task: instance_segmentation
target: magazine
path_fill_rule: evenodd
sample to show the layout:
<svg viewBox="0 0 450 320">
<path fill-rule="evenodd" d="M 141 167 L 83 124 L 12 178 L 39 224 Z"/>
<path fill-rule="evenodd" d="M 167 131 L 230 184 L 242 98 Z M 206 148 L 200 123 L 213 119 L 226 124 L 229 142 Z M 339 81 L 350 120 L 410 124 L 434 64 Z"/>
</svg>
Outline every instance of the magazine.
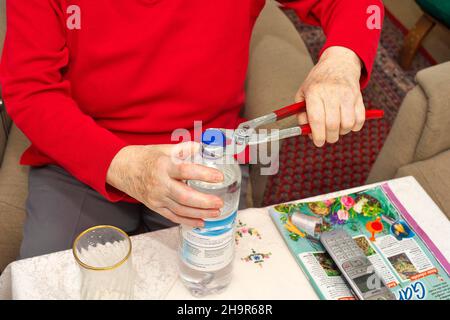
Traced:
<svg viewBox="0 0 450 320">
<path fill-rule="evenodd" d="M 270 208 L 270 215 L 302 270 L 321 299 L 343 300 L 356 299 L 334 262 L 324 249 L 319 240 L 321 232 L 341 228 L 345 229 L 353 238 L 371 262 L 378 273 L 399 300 L 420 300 L 425 299 L 450 300 L 450 265 L 443 255 L 397 199 L 387 183 L 379 186 L 359 192 L 321 201 L 281 204 Z"/>
</svg>

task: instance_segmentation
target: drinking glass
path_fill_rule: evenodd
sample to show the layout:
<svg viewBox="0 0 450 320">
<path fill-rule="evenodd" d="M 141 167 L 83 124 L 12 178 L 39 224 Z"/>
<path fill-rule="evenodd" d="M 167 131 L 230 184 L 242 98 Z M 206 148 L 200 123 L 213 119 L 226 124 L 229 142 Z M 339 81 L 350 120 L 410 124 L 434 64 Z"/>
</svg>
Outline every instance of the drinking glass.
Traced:
<svg viewBox="0 0 450 320">
<path fill-rule="evenodd" d="M 134 280 L 135 276 L 131 258 L 132 245 L 129 236 L 122 230 L 116 227 L 107 225 L 100 225 L 88 229 L 81 233 L 75 240 L 73 246 L 73 254 L 81 270 L 81 299 L 86 300 L 128 300 L 133 298 L 133 294 Z"/>
</svg>

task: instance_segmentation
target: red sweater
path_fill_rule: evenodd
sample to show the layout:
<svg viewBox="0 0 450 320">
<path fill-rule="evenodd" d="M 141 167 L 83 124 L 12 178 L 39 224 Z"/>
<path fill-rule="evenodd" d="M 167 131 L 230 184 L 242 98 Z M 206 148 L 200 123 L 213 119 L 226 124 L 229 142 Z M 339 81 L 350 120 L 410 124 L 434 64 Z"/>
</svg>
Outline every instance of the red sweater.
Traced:
<svg viewBox="0 0 450 320">
<path fill-rule="evenodd" d="M 203 120 L 203 128 L 211 127 L 232 128 L 238 124 L 240 111 L 244 104 L 244 88 L 249 52 L 249 45 L 253 25 L 264 4 L 264 0 L 51 0 L 7 0 L 7 32 L 0 70 L 0 78 L 5 104 L 12 119 L 32 143 L 22 156 L 21 163 L 34 166 L 57 164 L 110 200 L 115 201 L 125 199 L 123 194 L 106 186 L 106 173 L 115 154 L 126 145 L 170 143 L 171 132 L 176 128 L 192 129 L 194 120 Z M 358 54 L 365 66 L 361 85 L 366 85 L 376 53 L 380 31 L 366 28 L 367 7 L 373 3 L 382 7 L 381 0 L 299 0 L 295 1 L 283 1 L 296 10 L 302 20 L 322 26 L 327 36 L 326 47 L 337 45 L 348 47 Z M 73 4 L 78 5 L 81 11 L 81 29 L 67 28 L 67 19 L 73 15 L 66 9 Z"/>
</svg>

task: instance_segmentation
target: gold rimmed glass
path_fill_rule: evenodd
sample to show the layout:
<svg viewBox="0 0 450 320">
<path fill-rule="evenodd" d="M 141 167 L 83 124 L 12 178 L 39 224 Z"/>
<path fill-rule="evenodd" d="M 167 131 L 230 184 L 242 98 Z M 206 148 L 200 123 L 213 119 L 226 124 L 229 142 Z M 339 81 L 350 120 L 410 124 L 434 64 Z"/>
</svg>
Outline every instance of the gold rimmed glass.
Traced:
<svg viewBox="0 0 450 320">
<path fill-rule="evenodd" d="M 74 257 L 81 269 L 81 299 L 88 300 L 110 299 L 117 300 L 125 300 L 133 298 L 133 291 L 135 274 L 133 269 L 131 256 L 132 246 L 129 236 L 122 230 L 116 227 L 107 225 L 100 225 L 88 229 L 82 232 L 75 240 L 72 248 Z"/>
</svg>

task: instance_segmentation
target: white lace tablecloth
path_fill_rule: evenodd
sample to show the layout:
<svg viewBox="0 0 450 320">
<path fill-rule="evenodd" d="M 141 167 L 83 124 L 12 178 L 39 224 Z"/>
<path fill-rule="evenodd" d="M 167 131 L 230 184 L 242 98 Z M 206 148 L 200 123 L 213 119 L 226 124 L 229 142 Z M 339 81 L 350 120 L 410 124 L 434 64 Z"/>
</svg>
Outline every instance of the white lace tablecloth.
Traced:
<svg viewBox="0 0 450 320">
<path fill-rule="evenodd" d="M 237 244 L 233 281 L 228 289 L 221 294 L 206 296 L 210 299 L 318 299 L 314 291 L 298 266 L 270 218 L 266 208 L 257 209 L 253 208 L 239 212 L 238 219 L 240 234 L 236 236 Z M 80 272 L 70 250 L 14 262 L 9 265 L 0 277 L 0 299 L 79 299 L 80 281 Z M 183 286 L 177 277 L 177 261 L 176 257 L 177 229 L 173 228 L 132 237 L 133 245 L 133 263 L 138 275 L 135 287 L 135 299 L 195 299 Z M 424 191 L 414 178 L 407 177 L 390 181 L 389 186 L 418 223 L 440 250 L 446 258 L 450 261 L 450 222 Z M 314 200 L 360 190 L 369 187 L 366 186 L 303 200 Z M 264 257 L 261 262 L 256 263 L 246 258 L 253 253 L 259 253 Z"/>
<path fill-rule="evenodd" d="M 75 261 L 71 250 L 59 252 L 14 262 L 7 267 L 0 278 L 0 299 L 80 299 L 80 282 L 81 273 L 79 267 Z M 158 232 L 145 234 L 132 237 L 133 251 L 132 249 L 133 265 L 138 275 L 134 290 L 136 299 L 160 299 L 165 296 L 177 278 L 177 267 L 174 262 L 176 258 L 175 252 L 177 231 L 175 227 Z"/>
</svg>

